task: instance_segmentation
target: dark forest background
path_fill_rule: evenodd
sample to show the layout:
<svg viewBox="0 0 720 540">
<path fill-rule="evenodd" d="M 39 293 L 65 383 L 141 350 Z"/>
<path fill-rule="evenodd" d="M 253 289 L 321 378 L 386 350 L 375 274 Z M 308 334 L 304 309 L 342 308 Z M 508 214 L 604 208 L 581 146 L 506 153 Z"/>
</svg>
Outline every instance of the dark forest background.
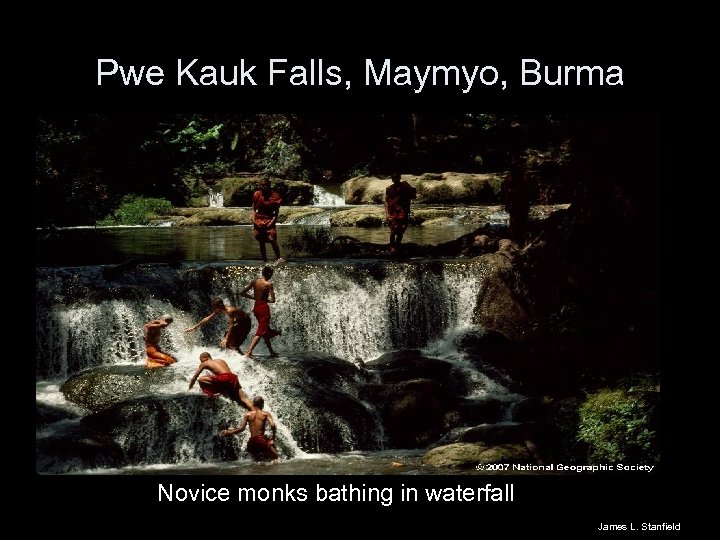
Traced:
<svg viewBox="0 0 720 540">
<path fill-rule="evenodd" d="M 654 131 L 653 120 L 646 117 L 612 117 L 564 114 L 418 114 L 277 114 L 239 113 L 235 114 L 120 114 L 44 115 L 36 118 L 35 148 L 36 227 L 94 224 L 119 206 L 127 195 L 163 198 L 180 207 L 188 204 L 190 196 L 185 179 L 192 178 L 209 181 L 240 172 L 262 172 L 282 179 L 301 180 L 315 184 L 338 183 L 360 174 L 387 175 L 394 170 L 407 174 L 450 171 L 503 173 L 516 165 L 529 172 L 532 181 L 526 197 L 533 203 L 572 202 L 583 195 L 599 168 L 611 168 L 622 175 L 643 160 L 642 138 L 630 141 L 636 131 Z M 639 143 L 636 155 L 627 153 Z"/>
</svg>

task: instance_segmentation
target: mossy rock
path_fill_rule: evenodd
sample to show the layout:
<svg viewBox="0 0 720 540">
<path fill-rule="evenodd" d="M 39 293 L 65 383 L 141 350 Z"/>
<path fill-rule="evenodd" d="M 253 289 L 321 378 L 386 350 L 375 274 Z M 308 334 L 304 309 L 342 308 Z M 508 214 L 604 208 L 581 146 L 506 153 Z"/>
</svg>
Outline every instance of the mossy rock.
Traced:
<svg viewBox="0 0 720 540">
<path fill-rule="evenodd" d="M 358 207 L 356 208 L 351 208 L 333 213 L 330 217 L 331 226 L 340 227 L 377 227 L 383 225 L 385 218 L 385 212 L 383 207 Z"/>
<path fill-rule="evenodd" d="M 490 448 L 485 445 L 477 443 L 454 443 L 447 445 L 438 447 L 431 450 L 423 456 L 421 462 L 423 465 L 440 468 L 465 469 L 470 469 L 475 468 L 480 461 L 481 455 Z"/>
<path fill-rule="evenodd" d="M 85 370 L 69 378 L 61 387 L 61 391 L 68 401 L 82 406 L 92 411 L 99 411 L 119 402 L 139 396 L 156 394 L 160 388 L 175 380 L 185 380 L 181 374 L 171 368 L 153 369 L 145 369 L 143 365 L 132 366 L 124 365 L 105 365 Z"/>
<path fill-rule="evenodd" d="M 452 172 L 426 173 L 418 176 L 412 175 L 402 175 L 401 179 L 417 189 L 417 199 L 413 202 L 425 204 L 496 204 L 501 202 L 503 176 L 496 174 L 472 174 Z M 388 177 L 359 176 L 346 181 L 343 185 L 343 191 L 346 195 L 346 204 L 383 204 L 386 188 L 392 183 Z"/>
</svg>

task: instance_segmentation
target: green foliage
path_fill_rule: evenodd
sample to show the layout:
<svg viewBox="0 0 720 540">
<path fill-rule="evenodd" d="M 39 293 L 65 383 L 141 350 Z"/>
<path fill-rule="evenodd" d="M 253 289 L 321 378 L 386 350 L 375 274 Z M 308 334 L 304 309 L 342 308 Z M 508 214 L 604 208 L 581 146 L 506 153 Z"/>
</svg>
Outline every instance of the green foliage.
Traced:
<svg viewBox="0 0 720 540">
<path fill-rule="evenodd" d="M 302 228 L 293 230 L 289 235 L 284 243 L 293 255 L 306 254 L 317 256 L 323 253 L 333 240 L 332 234 L 329 228 L 325 227 L 319 228 Z"/>
<path fill-rule="evenodd" d="M 220 131 L 224 125 L 216 124 L 207 129 L 202 128 L 197 121 L 191 121 L 185 128 L 174 134 L 169 129 L 164 133 L 172 137 L 169 142 L 178 146 L 179 151 L 185 153 L 196 153 L 201 150 L 214 149 L 218 148 L 220 140 Z"/>
<path fill-rule="evenodd" d="M 270 120 L 266 127 L 268 134 L 262 153 L 262 157 L 258 162 L 260 169 L 267 173 L 282 176 L 300 178 L 308 174 L 303 175 L 302 166 L 302 156 L 307 150 L 301 139 L 292 127 L 292 118 L 279 116 Z"/>
<path fill-rule="evenodd" d="M 361 176 L 369 176 L 371 169 L 370 163 L 360 163 L 349 169 L 348 174 L 348 178 L 353 178 Z"/>
<path fill-rule="evenodd" d="M 113 212 L 101 220 L 96 223 L 100 226 L 133 225 L 143 225 L 148 224 L 153 217 L 165 215 L 169 214 L 172 209 L 172 205 L 168 200 L 159 198 L 147 198 L 135 195 L 128 195 L 123 197 L 121 205 Z"/>
<path fill-rule="evenodd" d="M 97 121 L 96 117 L 88 116 L 83 123 L 72 118 L 38 118 L 36 124 L 34 157 L 35 165 L 36 211 L 37 225 L 44 226 L 49 224 L 64 225 L 93 222 L 99 218 L 111 208 L 111 195 L 103 167 L 96 156 L 102 152 L 98 148 L 98 143 L 91 135 Z"/>
<path fill-rule="evenodd" d="M 204 195 L 193 190 L 193 181 L 215 180 L 245 172 L 265 172 L 292 180 L 311 180 L 329 175 L 339 179 L 364 175 L 385 175 L 394 170 L 423 175 L 424 184 L 433 185 L 439 174 L 426 171 L 450 170 L 472 172 L 506 170 L 512 157 L 524 156 L 532 174 L 535 197 L 544 202 L 564 202 L 584 193 L 578 186 L 578 179 L 565 171 L 576 158 L 571 152 L 578 129 L 578 120 L 565 115 L 507 114 L 388 115 L 383 113 L 354 115 L 259 113 L 184 113 L 176 114 L 76 114 L 44 115 L 35 122 L 35 183 L 38 196 L 36 218 L 38 226 L 93 223 L 117 206 L 126 193 L 165 198 L 179 206 Z M 473 195 L 445 199 L 447 192 L 431 193 L 429 202 L 474 203 L 490 202 L 490 188 L 484 186 L 467 186 Z"/>
<path fill-rule="evenodd" d="M 577 439 L 590 445 L 589 462 L 602 462 L 631 461 L 637 463 L 654 463 L 658 461 L 657 434 L 654 428 L 654 419 L 657 403 L 657 392 L 644 386 L 635 386 L 628 389 L 604 389 L 588 396 L 579 411 L 580 417 Z"/>
<path fill-rule="evenodd" d="M 200 115 L 181 115 L 159 122 L 155 133 L 143 142 L 142 149 L 146 154 L 162 157 L 173 170 L 174 176 L 178 178 L 192 177 L 197 178 L 219 178 L 232 170 L 232 163 L 223 158 L 223 147 L 231 144 L 226 138 L 232 139 L 236 134 L 228 133 L 225 123 Z"/>
<path fill-rule="evenodd" d="M 584 460 L 584 456 L 579 456 L 578 447 L 586 445 L 579 444 L 577 437 L 579 418 L 579 409 L 582 403 L 579 398 L 571 397 L 555 401 L 550 405 L 548 413 L 547 422 L 552 428 L 555 441 L 551 448 L 552 455 L 553 460 L 576 463 Z"/>
<path fill-rule="evenodd" d="M 303 147 L 298 143 L 287 143 L 279 136 L 275 136 L 269 140 L 263 151 L 263 157 L 260 161 L 260 166 L 263 170 L 273 174 L 282 175 L 286 175 L 294 171 L 299 170 L 302 161 L 299 150 Z"/>
<path fill-rule="evenodd" d="M 221 178 L 232 173 L 233 167 L 231 163 L 226 162 L 219 160 L 205 163 L 196 163 L 189 166 L 184 174 L 197 178 Z"/>
</svg>

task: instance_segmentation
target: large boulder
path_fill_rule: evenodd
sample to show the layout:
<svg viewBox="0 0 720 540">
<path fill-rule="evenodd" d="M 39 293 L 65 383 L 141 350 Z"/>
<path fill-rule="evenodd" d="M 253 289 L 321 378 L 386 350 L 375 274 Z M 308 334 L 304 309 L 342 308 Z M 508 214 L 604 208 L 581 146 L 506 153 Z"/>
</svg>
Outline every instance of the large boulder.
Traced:
<svg viewBox="0 0 720 540">
<path fill-rule="evenodd" d="M 379 410 L 387 440 L 389 446 L 399 448 L 416 448 L 426 446 L 439 438 L 445 428 L 445 415 L 451 408 L 452 396 L 436 381 L 429 379 L 414 379 L 394 384 L 379 384 L 365 386 L 363 397 Z"/>
<path fill-rule="evenodd" d="M 524 444 L 516 443 L 514 444 L 504 444 L 493 446 L 480 453 L 479 462 L 484 464 L 501 463 L 520 463 L 525 464 L 536 463 L 527 447 Z"/>
<path fill-rule="evenodd" d="M 485 445 L 472 443 L 455 443 L 435 448 L 424 455 L 421 461 L 423 465 L 434 467 L 461 469 L 469 469 L 474 468 L 479 464 L 481 454 L 489 448 Z"/>
<path fill-rule="evenodd" d="M 395 383 L 420 378 L 426 378 L 435 380 L 446 386 L 450 385 L 459 392 L 465 391 L 464 381 L 450 363 L 439 359 L 426 357 L 418 350 L 406 350 L 386 353 L 374 360 L 365 363 L 365 367 L 369 370 L 377 372 L 383 383 Z"/>
<path fill-rule="evenodd" d="M 67 400 L 82 406 L 92 411 L 98 411 L 125 400 L 136 397 L 155 394 L 164 386 L 174 381 L 185 381 L 184 377 L 174 369 L 146 369 L 140 365 L 135 366 L 121 365 L 106 365 L 87 369 L 71 377 L 62 385 L 61 390 Z"/>
<path fill-rule="evenodd" d="M 493 398 L 463 398 L 470 391 L 466 376 L 461 369 L 445 361 L 426 357 L 419 350 L 405 350 L 385 354 L 373 361 L 366 363 L 365 367 L 376 376 L 376 382 L 363 387 L 360 397 L 372 404 L 380 413 L 388 445 L 401 448 L 416 448 L 430 445 L 448 431 L 460 426 L 474 425 L 483 422 L 496 422 L 501 419 L 507 405 Z"/>
<path fill-rule="evenodd" d="M 423 465 L 441 468 L 466 469 L 471 469 L 483 464 L 508 463 L 531 463 L 535 462 L 527 448 L 521 444 L 504 444 L 491 446 L 481 443 L 466 443 L 460 442 L 434 448 L 424 455 L 421 461 Z"/>
<path fill-rule="evenodd" d="M 402 175 L 401 179 L 417 189 L 417 198 L 415 202 L 429 204 L 490 204 L 500 202 L 503 177 L 497 174 L 471 174 L 452 172 L 445 172 L 436 174 L 428 173 L 421 175 Z M 384 204 L 385 189 L 391 184 L 391 179 L 371 176 L 358 176 L 347 181 L 342 185 L 346 204 Z"/>
<path fill-rule="evenodd" d="M 513 341 L 521 341 L 529 336 L 531 328 L 531 321 L 526 307 L 517 291 L 517 279 L 513 269 L 512 256 L 508 256 L 513 246 L 508 244 L 505 251 L 484 255 L 476 259 L 483 262 L 483 270 L 486 277 L 479 290 L 474 314 L 473 322 L 489 331 L 496 331 Z"/>
<path fill-rule="evenodd" d="M 68 407 L 62 407 L 40 402 L 36 402 L 36 427 L 39 428 L 61 421 L 79 418 L 81 415 L 80 411 L 73 410 Z"/>
<path fill-rule="evenodd" d="M 244 410 L 235 403 L 221 397 L 208 397 L 201 393 L 143 397 L 123 401 L 83 418 L 81 424 L 86 430 L 108 437 L 117 442 L 122 448 L 126 464 L 174 463 L 191 460 L 202 462 L 231 461 L 236 460 L 244 454 L 247 432 L 240 437 L 220 437 L 219 433 L 222 429 L 237 425 Z"/>
<path fill-rule="evenodd" d="M 251 214 L 249 209 L 241 208 L 214 208 L 204 207 L 206 208 L 184 209 L 175 209 L 179 212 L 182 212 L 185 217 L 176 223 L 179 226 L 213 226 L 234 225 L 249 224 L 251 220 Z"/>
</svg>

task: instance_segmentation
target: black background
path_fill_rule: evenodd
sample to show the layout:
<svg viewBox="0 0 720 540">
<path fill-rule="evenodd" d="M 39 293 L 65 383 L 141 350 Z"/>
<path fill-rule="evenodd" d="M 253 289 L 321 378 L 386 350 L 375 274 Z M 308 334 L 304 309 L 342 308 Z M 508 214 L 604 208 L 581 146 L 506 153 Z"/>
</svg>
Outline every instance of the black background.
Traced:
<svg viewBox="0 0 720 540">
<path fill-rule="evenodd" d="M 234 111 L 351 113 L 376 112 L 556 112 L 657 115 L 664 130 L 668 74 L 659 36 L 628 22 L 621 30 L 609 23 L 592 30 L 579 24 L 520 30 L 513 20 L 479 20 L 462 28 L 408 22 L 381 28 L 368 23 L 361 33 L 324 28 L 279 29 L 271 19 L 227 19 L 219 12 L 212 24 L 188 20 L 184 25 L 110 31 L 103 25 L 63 25 L 38 31 L 39 51 L 25 62 L 29 113 L 89 113 L 230 112 Z M 106 529 L 189 533 L 202 526 L 204 534 L 241 536 L 246 533 L 345 536 L 354 531 L 380 535 L 401 534 L 479 535 L 492 529 L 541 535 L 568 532 L 579 538 L 612 534 L 596 531 L 600 523 L 682 522 L 681 504 L 687 493 L 671 418 L 677 402 L 670 365 L 663 366 L 662 464 L 655 473 L 624 473 L 551 476 L 378 476 L 374 477 L 304 476 L 41 476 L 34 473 L 34 460 L 29 460 L 35 504 L 48 522 L 91 533 L 93 520 L 98 518 Z M 476 84 L 468 95 L 453 87 L 427 87 L 418 95 L 409 87 L 364 87 L 364 58 L 391 59 L 393 65 L 494 65 L 509 85 L 505 91 Z M 306 503 L 225 503 L 158 503 L 158 484 L 189 488 L 228 487 L 233 495 L 238 487 L 305 487 L 310 495 Z M 624 86 L 521 86 L 521 58 L 534 58 L 548 65 L 622 66 Z M 266 77 L 270 58 L 288 58 L 288 67 L 317 57 L 342 68 L 342 78 L 352 80 L 352 87 L 293 87 L 286 83 L 269 88 Z M 400 503 L 398 487 L 480 487 L 489 482 L 499 486 L 508 482 L 515 484 L 515 503 L 424 503 Z M 200 58 L 196 65 L 256 64 L 256 87 L 175 86 L 176 59 Z M 97 58 L 113 58 L 123 65 L 162 65 L 166 80 L 161 86 L 124 86 L 117 80 L 97 86 Z M 378 503 L 313 503 L 315 483 L 327 487 L 350 484 L 394 488 L 393 506 L 385 507 Z M 661 178 L 648 188 L 660 189 Z M 681 523 L 686 533 L 694 524 Z"/>
</svg>

